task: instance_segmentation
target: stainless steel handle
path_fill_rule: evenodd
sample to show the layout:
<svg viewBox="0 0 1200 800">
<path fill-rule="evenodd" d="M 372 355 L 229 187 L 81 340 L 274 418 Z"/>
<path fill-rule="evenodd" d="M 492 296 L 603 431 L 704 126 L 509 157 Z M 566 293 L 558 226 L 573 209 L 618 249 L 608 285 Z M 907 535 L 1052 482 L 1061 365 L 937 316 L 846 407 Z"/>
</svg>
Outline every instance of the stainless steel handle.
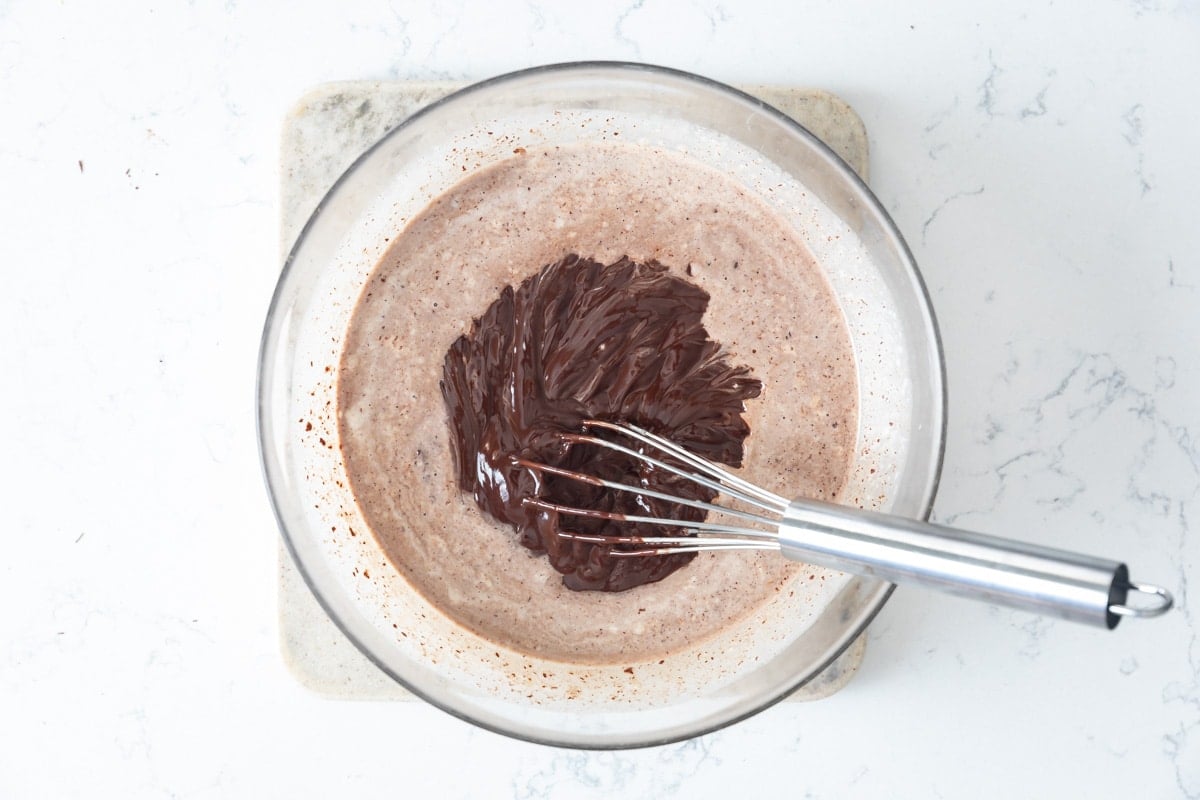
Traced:
<svg viewBox="0 0 1200 800">
<path fill-rule="evenodd" d="M 778 530 L 783 555 L 791 559 L 899 583 L 921 585 L 954 594 L 1111 629 L 1125 616 L 1158 616 L 1174 604 L 1170 593 L 1160 587 L 1130 582 L 1128 569 L 1123 563 L 899 517 L 810 500 L 796 500 L 788 506 Z M 1130 593 L 1140 593 L 1155 598 L 1150 605 L 1127 606 Z"/>
</svg>

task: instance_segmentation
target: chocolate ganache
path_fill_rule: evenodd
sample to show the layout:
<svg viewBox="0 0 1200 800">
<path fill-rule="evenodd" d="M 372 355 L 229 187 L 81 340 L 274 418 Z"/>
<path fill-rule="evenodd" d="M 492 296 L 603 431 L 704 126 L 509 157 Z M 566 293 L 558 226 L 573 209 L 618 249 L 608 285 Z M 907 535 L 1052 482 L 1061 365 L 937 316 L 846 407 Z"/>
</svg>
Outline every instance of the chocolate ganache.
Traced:
<svg viewBox="0 0 1200 800">
<path fill-rule="evenodd" d="M 630 492 L 618 492 L 535 471 L 518 463 L 526 459 L 693 499 L 712 501 L 715 492 L 607 449 L 585 444 L 564 445 L 563 432 L 582 432 L 584 419 L 630 422 L 664 436 L 713 461 L 740 467 L 748 426 L 743 419 L 744 401 L 761 393 L 761 383 L 744 367 L 731 365 L 720 344 L 710 339 L 702 321 L 709 299 L 708 293 L 654 261 L 638 264 L 625 257 L 608 265 L 572 254 L 545 267 L 513 289 L 510 285 L 450 348 L 444 360 L 441 388 L 449 418 L 459 488 L 472 494 L 480 509 L 517 530 L 522 546 L 546 555 L 569 589 L 620 591 L 664 578 L 687 563 L 695 554 L 629 558 L 611 557 L 613 547 L 559 538 L 558 531 L 648 536 L 668 534 L 662 526 L 569 516 L 525 504 L 527 498 L 542 498 L 561 505 L 631 514 L 703 520 L 704 511 Z"/>
</svg>

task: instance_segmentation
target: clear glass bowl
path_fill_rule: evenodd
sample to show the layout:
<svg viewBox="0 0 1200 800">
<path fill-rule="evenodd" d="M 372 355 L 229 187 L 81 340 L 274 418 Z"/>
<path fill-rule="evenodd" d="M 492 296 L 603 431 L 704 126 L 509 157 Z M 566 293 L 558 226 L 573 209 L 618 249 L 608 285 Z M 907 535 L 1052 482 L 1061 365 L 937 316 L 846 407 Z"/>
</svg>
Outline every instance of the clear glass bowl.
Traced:
<svg viewBox="0 0 1200 800">
<path fill-rule="evenodd" d="M 523 739 L 566 746 L 608 749 L 658 744 L 695 736 L 749 716 L 783 698 L 821 672 L 860 634 L 890 595 L 890 583 L 843 575 L 804 619 L 778 621 L 788 635 L 762 660 L 741 659 L 717 680 L 709 673 L 683 673 L 685 690 L 618 703 L 586 687 L 622 678 L 585 665 L 550 665 L 582 678 L 583 694 L 567 701 L 512 686 L 514 670 L 548 668 L 510 653 L 505 668 L 484 667 L 460 657 L 464 649 L 492 649 L 431 609 L 398 575 L 385 574 L 368 584 L 350 578 L 364 568 L 388 573 L 387 563 L 369 535 L 347 535 L 356 518 L 337 449 L 336 387 L 326 366 L 337 363 L 348 314 L 368 275 L 399 225 L 462 176 L 442 169 L 449 147 L 471 147 L 480 167 L 511 154 L 511 147 L 489 147 L 484 134 L 500 120 L 551 118 L 557 113 L 583 111 L 687 123 L 699 134 L 751 150 L 803 185 L 824 225 L 844 235 L 809 239 L 847 315 L 859 367 L 860 411 L 859 442 L 891 436 L 854 466 L 864 495 L 881 498 L 875 505 L 916 519 L 928 516 L 939 477 L 944 439 L 944 369 L 935 320 L 916 265 L 900 234 L 868 187 L 827 147 L 790 118 L 738 90 L 686 73 L 638 64 L 577 63 L 529 69 L 476 84 L 429 106 L 384 137 L 343 175 L 310 218 L 287 261 L 268 312 L 260 356 L 258 419 L 261 453 L 270 496 L 288 549 L 319 602 L 348 638 L 383 671 L 428 702 L 478 725 Z M 851 242 L 854 254 L 822 252 L 821 239 Z M 321 434 L 319 448 L 305 427 L 313 423 Z"/>
</svg>

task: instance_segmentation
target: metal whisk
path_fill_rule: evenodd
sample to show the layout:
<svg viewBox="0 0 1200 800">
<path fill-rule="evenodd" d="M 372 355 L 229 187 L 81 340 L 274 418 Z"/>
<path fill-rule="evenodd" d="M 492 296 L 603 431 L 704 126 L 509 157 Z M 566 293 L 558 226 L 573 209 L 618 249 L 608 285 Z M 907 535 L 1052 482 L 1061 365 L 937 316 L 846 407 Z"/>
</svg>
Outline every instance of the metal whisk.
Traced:
<svg viewBox="0 0 1200 800">
<path fill-rule="evenodd" d="M 523 460 L 526 468 L 601 487 L 677 503 L 719 514 L 733 522 L 695 522 L 571 507 L 531 497 L 524 502 L 564 515 L 678 527 L 684 530 L 680 536 L 607 536 L 559 531 L 561 537 L 595 544 L 627 546 L 610 552 L 613 557 L 637 557 L 699 551 L 747 549 L 777 550 L 789 559 L 900 583 L 914 583 L 958 595 L 1111 629 L 1124 617 L 1156 617 L 1173 606 L 1173 596 L 1163 587 L 1131 581 L 1123 563 L 890 515 L 806 499 L 789 500 L 754 485 L 670 441 L 634 426 L 591 420 L 584 424 L 589 431 L 610 431 L 639 443 L 636 449 L 592 434 L 563 434 L 563 440 L 611 449 L 714 490 L 757 510 L 751 511 L 680 497 L 571 470 Z M 1151 598 L 1147 605 L 1127 605 L 1132 592 Z M 646 449 L 656 450 L 669 460 L 647 454 Z"/>
</svg>

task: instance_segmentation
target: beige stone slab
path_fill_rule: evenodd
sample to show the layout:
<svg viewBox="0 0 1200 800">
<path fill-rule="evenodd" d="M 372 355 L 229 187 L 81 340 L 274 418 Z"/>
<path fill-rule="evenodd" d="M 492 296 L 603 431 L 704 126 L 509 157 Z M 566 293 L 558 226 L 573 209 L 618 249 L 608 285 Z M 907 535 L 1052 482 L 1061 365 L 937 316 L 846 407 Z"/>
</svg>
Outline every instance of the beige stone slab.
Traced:
<svg viewBox="0 0 1200 800">
<path fill-rule="evenodd" d="M 425 105 L 459 88 L 461 84 L 445 82 L 382 82 L 364 81 L 320 85 L 296 103 L 284 122 L 281 146 L 281 246 L 284 257 L 325 193 L 354 160 L 392 128 Z M 308 688 L 336 699 L 411 700 L 414 696 L 393 681 L 358 651 L 323 611 L 281 544 L 278 575 L 280 642 L 284 659 L 296 679 Z M 844 101 L 827 92 L 801 88 L 757 85 L 740 87 L 792 117 L 825 142 L 865 179 L 868 172 L 868 141 L 862 120 Z M 861 636 L 819 676 L 790 696 L 794 700 L 814 700 L 829 696 L 847 684 L 863 659 L 866 636 Z"/>
</svg>

